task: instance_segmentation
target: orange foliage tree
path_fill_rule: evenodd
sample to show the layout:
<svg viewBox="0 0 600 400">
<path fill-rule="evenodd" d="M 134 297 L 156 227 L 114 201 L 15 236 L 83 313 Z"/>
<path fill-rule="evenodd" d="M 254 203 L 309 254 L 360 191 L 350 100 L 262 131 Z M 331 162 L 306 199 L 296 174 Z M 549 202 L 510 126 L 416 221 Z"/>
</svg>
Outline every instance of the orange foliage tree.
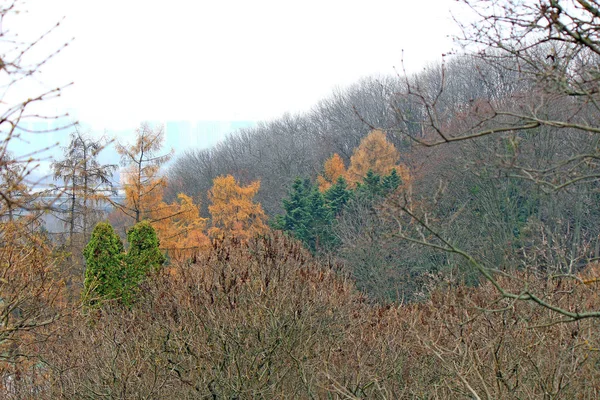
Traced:
<svg viewBox="0 0 600 400">
<path fill-rule="evenodd" d="M 161 203 L 157 211 L 152 214 L 152 224 L 155 228 L 163 248 L 174 248 L 178 249 L 196 247 L 206 247 L 211 243 L 205 234 L 207 223 L 207 219 L 200 216 L 199 206 L 195 204 L 190 196 L 181 193 L 177 195 L 178 200 L 170 204 Z"/>
<path fill-rule="evenodd" d="M 326 192 L 331 186 L 335 184 L 339 177 L 346 177 L 347 173 L 346 168 L 342 159 L 336 152 L 324 164 L 324 170 L 323 174 L 318 176 L 317 179 L 320 192 Z"/>
<path fill-rule="evenodd" d="M 398 164 L 400 157 L 399 153 L 393 144 L 387 141 L 385 133 L 380 130 L 373 130 L 369 135 L 364 138 L 356 149 L 351 157 L 347 175 L 347 179 L 352 185 L 363 180 L 369 170 L 376 174 L 383 176 L 388 175 L 395 168 L 405 184 L 409 179 L 408 167 Z"/>
<path fill-rule="evenodd" d="M 167 154 L 159 155 L 163 145 L 164 137 L 164 130 L 162 126 L 152 127 L 147 123 L 142 123 L 136 132 L 137 136 L 134 144 L 127 146 L 119 144 L 115 147 L 121 158 L 121 162 L 125 169 L 122 173 L 123 177 L 123 185 L 126 196 L 125 204 L 115 204 L 120 210 L 133 219 L 136 224 L 144 219 L 150 219 L 150 214 L 157 211 L 161 203 L 166 180 L 159 175 L 160 169 L 172 156 L 172 152 Z"/>
<path fill-rule="evenodd" d="M 137 130 L 137 137 L 135 143 L 129 146 L 118 145 L 117 150 L 125 167 L 123 183 L 126 198 L 124 204 L 116 204 L 120 211 L 132 219 L 136 223 L 142 220 L 148 220 L 156 230 L 161 243 L 161 247 L 177 249 L 193 247 L 202 247 L 208 245 L 209 241 L 204 232 L 206 228 L 206 219 L 200 217 L 199 208 L 188 195 L 180 193 L 177 200 L 170 204 L 163 202 L 164 189 L 167 184 L 166 178 L 160 175 L 160 169 L 171 157 L 173 152 L 160 155 L 164 140 L 164 130 L 162 126 L 153 127 L 143 122 Z"/>
<path fill-rule="evenodd" d="M 233 176 L 228 175 L 226 176 L 220 176 L 214 179 L 212 188 L 208 194 L 212 204 L 208 207 L 211 215 L 212 225 L 208 233 L 213 237 L 231 236 L 246 240 L 256 235 L 267 233 L 266 216 L 261 205 L 253 202 L 253 198 L 260 188 L 260 181 L 256 181 L 244 187 L 237 184 Z"/>
</svg>

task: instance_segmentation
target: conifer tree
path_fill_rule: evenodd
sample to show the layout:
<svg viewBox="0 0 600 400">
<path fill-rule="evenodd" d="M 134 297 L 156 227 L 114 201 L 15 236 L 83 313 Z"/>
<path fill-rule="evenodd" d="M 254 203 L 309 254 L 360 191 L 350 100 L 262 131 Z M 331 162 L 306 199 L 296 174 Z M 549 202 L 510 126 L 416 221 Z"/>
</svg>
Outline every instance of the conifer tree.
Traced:
<svg viewBox="0 0 600 400">
<path fill-rule="evenodd" d="M 148 273 L 157 271 L 165 263 L 165 257 L 159 249 L 160 242 L 155 230 L 148 221 L 142 221 L 131 228 L 127 233 L 127 237 L 129 244 L 129 249 L 126 257 L 127 265 L 127 279 L 130 285 L 138 285 Z"/>
<path fill-rule="evenodd" d="M 385 133 L 380 130 L 373 130 L 370 134 L 363 139 L 358 147 L 355 149 L 350 161 L 350 166 L 348 170 L 348 178 L 351 184 L 355 184 L 362 181 L 370 170 L 375 174 L 382 176 L 389 174 L 393 168 L 395 168 L 400 158 L 399 153 L 393 144 L 388 142 L 386 138 Z"/>
<path fill-rule="evenodd" d="M 295 181 L 289 194 L 289 199 L 284 199 L 283 203 L 283 207 L 286 212 L 283 216 L 278 216 L 276 226 L 277 228 L 290 233 L 294 237 L 301 241 L 314 253 L 324 251 L 330 248 L 334 242 L 331 231 L 331 227 L 334 217 L 334 213 L 328 204 L 324 196 L 317 187 L 312 185 L 308 179 L 304 179 L 297 178 Z"/>
<path fill-rule="evenodd" d="M 382 183 L 381 176 L 378 174 L 369 169 L 361 183 L 357 183 L 356 192 L 358 196 L 373 199 L 380 197 L 382 194 Z"/>
<path fill-rule="evenodd" d="M 121 211 L 133 219 L 137 223 L 145 219 L 151 219 L 151 214 L 159 210 L 161 206 L 166 180 L 159 174 L 161 166 L 165 164 L 171 157 L 173 153 L 159 154 L 162 148 L 164 139 L 164 130 L 163 126 L 152 127 L 147 123 L 142 123 L 136 132 L 136 142 L 128 146 L 119 143 L 116 148 L 121 157 L 121 162 L 125 169 L 122 173 L 126 198 L 124 204 L 114 203 Z"/>
<path fill-rule="evenodd" d="M 121 298 L 123 291 L 123 280 L 126 274 L 126 269 L 123 258 L 123 245 L 119 237 L 110 224 L 102 222 L 96 225 L 92 233 L 89 241 L 84 250 L 84 255 L 86 263 L 85 279 L 84 284 L 86 300 L 89 304 L 94 304 L 103 299 L 116 299 Z"/>
<path fill-rule="evenodd" d="M 334 185 L 337 180 L 341 177 L 345 177 L 347 173 L 346 168 L 342 159 L 336 152 L 324 164 L 324 169 L 323 174 L 318 176 L 317 180 L 320 192 L 326 192 L 330 187 Z"/>
<path fill-rule="evenodd" d="M 148 221 L 142 221 L 131 228 L 128 232 L 129 251 L 125 255 L 123 244 L 111 225 L 105 222 L 97 224 L 92 233 L 91 238 L 84 250 L 84 255 L 87 265 L 84 286 L 85 301 L 89 305 L 99 304 L 101 300 L 117 299 L 120 303 L 129 306 L 135 301 L 139 285 L 148 273 L 159 269 L 165 263 L 165 258 L 159 249 L 159 242 L 154 229 Z"/>
<path fill-rule="evenodd" d="M 199 205 L 195 204 L 192 198 L 180 192 L 177 196 L 177 200 L 170 204 L 161 203 L 159 209 L 151 214 L 152 218 L 152 224 L 156 231 L 162 247 L 170 249 L 180 249 L 193 247 L 198 248 L 205 248 L 211 243 L 205 233 L 208 221 L 208 219 L 200 216 Z"/>
<path fill-rule="evenodd" d="M 75 263 L 79 257 L 73 257 L 76 253 L 80 255 L 84 243 L 88 240 L 90 228 L 94 222 L 99 220 L 101 213 L 98 209 L 98 202 L 107 199 L 108 194 L 114 193 L 111 178 L 117 167 L 116 165 L 103 165 L 98 160 L 98 154 L 105 147 L 101 140 L 94 140 L 77 129 L 71 135 L 70 144 L 64 148 L 64 158 L 51 164 L 54 170 L 54 179 L 62 181 L 61 202 L 61 207 L 58 207 L 59 213 L 55 215 L 68 227 L 68 245 L 71 251 L 70 262 Z M 80 240 L 76 240 L 76 236 L 80 236 Z"/>
<path fill-rule="evenodd" d="M 209 230 L 209 235 L 213 237 L 228 236 L 232 236 L 244 240 L 266 233 L 268 229 L 266 222 L 266 216 L 260 204 L 254 203 L 253 199 L 260 187 L 260 181 L 251 182 L 248 186 L 240 186 L 230 174 L 226 176 L 220 176 L 214 179 L 212 188 L 209 192 L 208 196 L 211 203 L 208 208 L 211 215 L 211 220 L 212 226 Z"/>
<path fill-rule="evenodd" d="M 327 190 L 324 195 L 328 205 L 332 211 L 334 217 L 339 215 L 342 211 L 347 202 L 352 198 L 352 191 L 348 189 L 348 185 L 344 177 L 340 176 L 337 180 L 336 183 Z"/>
<path fill-rule="evenodd" d="M 331 225 L 333 217 L 331 210 L 327 206 L 323 195 L 315 186 L 309 198 L 309 211 L 310 215 L 309 226 L 310 235 L 308 238 L 308 246 L 311 251 L 316 252 L 324 251 L 332 244 L 333 240 L 331 233 Z"/>
<path fill-rule="evenodd" d="M 364 200 L 375 202 L 391 194 L 400 187 L 402 181 L 395 167 L 393 168 L 389 174 L 383 177 L 375 173 L 371 170 L 368 171 L 362 182 L 357 183 L 357 187 L 355 191 L 356 196 Z"/>
<path fill-rule="evenodd" d="M 309 207 L 309 197 L 311 192 L 312 186 L 309 180 L 297 177 L 295 180 L 289 193 L 289 199 L 283 199 L 283 206 L 285 214 L 277 217 L 276 228 L 290 233 L 299 240 L 305 241 L 309 235 L 310 216 Z"/>
<path fill-rule="evenodd" d="M 402 179 L 398 173 L 396 168 L 391 170 L 389 175 L 383 177 L 382 184 L 382 191 L 384 195 L 392 194 L 402 183 Z"/>
</svg>

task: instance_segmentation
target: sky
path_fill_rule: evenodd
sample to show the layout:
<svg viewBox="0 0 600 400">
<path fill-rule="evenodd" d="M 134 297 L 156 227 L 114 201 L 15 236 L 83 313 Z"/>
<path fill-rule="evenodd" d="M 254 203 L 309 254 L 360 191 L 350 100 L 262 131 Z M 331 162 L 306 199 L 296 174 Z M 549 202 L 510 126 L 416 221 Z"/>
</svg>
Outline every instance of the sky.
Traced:
<svg viewBox="0 0 600 400">
<path fill-rule="evenodd" d="M 50 54 L 64 44 L 69 44 L 44 66 L 34 82 L 18 88 L 17 95 L 60 86 L 73 82 L 58 98 L 40 105 L 40 113 L 60 115 L 66 113 L 97 135 L 116 136 L 121 140 L 132 139 L 135 128 L 144 120 L 166 123 L 176 121 L 248 121 L 271 120 L 284 114 L 306 111 L 337 88 L 343 88 L 365 76 L 393 74 L 402 70 L 402 59 L 408 72 L 415 72 L 429 63 L 441 61 L 442 55 L 454 48 L 449 35 L 458 32 L 449 10 L 457 4 L 452 0 L 409 1 L 405 0 L 373 0 L 369 1 L 311 0 L 296 1 L 274 0 L 195 0 L 109 0 L 97 1 L 73 0 L 28 0 L 19 7 L 27 12 L 7 20 L 3 26 L 18 32 L 21 39 L 30 40 L 60 22 L 60 26 L 38 44 L 32 58 Z M 64 133 L 50 137 L 65 146 L 67 139 Z M 203 146 L 202 137 L 193 144 Z"/>
</svg>

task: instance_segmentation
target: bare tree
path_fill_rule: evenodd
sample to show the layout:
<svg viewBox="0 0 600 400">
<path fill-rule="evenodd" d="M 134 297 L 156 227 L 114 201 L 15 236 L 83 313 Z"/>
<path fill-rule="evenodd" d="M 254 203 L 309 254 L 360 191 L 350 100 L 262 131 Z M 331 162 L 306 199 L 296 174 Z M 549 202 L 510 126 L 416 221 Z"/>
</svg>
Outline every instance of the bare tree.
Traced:
<svg viewBox="0 0 600 400">
<path fill-rule="evenodd" d="M 421 111 L 415 115 L 397 107 L 398 130 L 426 149 L 459 142 L 470 156 L 464 168 L 487 182 L 495 181 L 490 171 L 497 171 L 497 182 L 513 179 L 512 187 L 505 187 L 504 198 L 495 194 L 498 184 L 487 185 L 488 193 L 482 193 L 480 184 L 474 197 L 488 196 L 486 202 L 478 204 L 497 216 L 496 221 L 503 217 L 511 204 L 520 210 L 532 195 L 518 180 L 535 184 L 541 196 L 531 208 L 535 212 L 525 215 L 519 233 L 504 232 L 505 242 L 522 240 L 518 247 L 508 247 L 505 258 L 495 262 L 484 253 L 467 249 L 430 211 L 398 198 L 396 211 L 388 214 L 397 221 L 398 236 L 411 242 L 442 250 L 459 257 L 493 284 L 502 297 L 515 301 L 522 300 L 532 301 L 563 316 L 561 322 L 600 317 L 600 311 L 561 308 L 521 280 L 521 290 L 508 289 L 498 281 L 498 274 L 512 274 L 515 268 L 526 268 L 548 274 L 552 280 L 572 279 L 582 282 L 577 272 L 597 258 L 598 230 L 589 221 L 596 220 L 588 206 L 596 202 L 600 179 L 600 131 L 598 118 L 600 66 L 599 3 L 580 0 L 518 1 L 464 0 L 477 17 L 474 23 L 462 26 L 464 34 L 458 39 L 475 53 L 461 57 L 473 64 L 472 81 L 481 83 L 480 87 L 501 88 L 496 94 L 477 91 L 462 100 L 454 99 L 450 107 L 446 102 L 448 92 L 455 83 L 448 64 L 439 68 L 437 84 L 428 86 L 407 76 L 402 98 Z M 465 216 L 461 208 L 447 218 L 455 222 Z M 529 234 L 541 240 L 527 239 Z M 486 245 L 475 236 L 472 240 Z M 418 125 L 418 130 L 407 128 Z"/>
<path fill-rule="evenodd" d="M 32 186 L 37 182 L 32 178 L 40 160 L 40 154 L 44 149 L 32 148 L 28 154 L 11 154 L 9 150 L 10 144 L 25 139 L 24 134 L 44 134 L 48 131 L 33 131 L 26 128 L 27 121 L 52 120 L 59 118 L 35 113 L 32 106 L 58 96 L 65 85 L 38 93 L 19 92 L 21 82 L 29 82 L 63 47 L 44 55 L 41 44 L 58 24 L 46 31 L 30 42 L 22 42 L 16 32 L 9 29 L 14 26 L 13 17 L 23 9 L 20 1 L 8 1 L 0 4 L 0 174 L 1 178 L 0 191 L 1 206 L 0 211 L 0 354 L 0 374 L 3 384 L 9 379 L 14 379 L 17 373 L 28 374 L 36 353 L 35 344 L 48 339 L 51 325 L 66 311 L 59 305 L 64 298 L 64 286 L 57 275 L 59 261 L 53 252 L 51 242 L 44 235 L 33 211 L 49 208 L 32 200 Z"/>
<path fill-rule="evenodd" d="M 64 148 L 64 158 L 51 164 L 54 170 L 54 179 L 62 181 L 61 196 L 61 201 L 54 203 L 58 213 L 58 218 L 62 220 L 68 228 L 68 244 L 72 253 L 83 248 L 83 244 L 88 240 L 89 228 L 97 217 L 99 204 L 106 201 L 107 195 L 115 193 L 112 183 L 112 176 L 116 169 L 117 165 L 102 165 L 98 160 L 98 154 L 105 146 L 102 140 L 93 140 L 77 128 L 72 134 L 70 144 Z M 75 236 L 78 232 L 83 236 L 80 244 L 76 245 Z"/>
<path fill-rule="evenodd" d="M 37 94 L 33 93 L 23 93 L 19 91 L 22 82 L 27 81 L 40 72 L 41 68 L 57 55 L 68 43 L 48 54 L 40 56 L 30 57 L 32 53 L 39 51 L 40 44 L 59 26 L 59 22 L 30 42 L 22 42 L 16 33 L 8 29 L 12 18 L 21 11 L 22 2 L 18 0 L 5 2 L 0 8 L 0 70 L 2 74 L 0 81 L 0 101 L 2 105 L 0 112 L 0 169 L 18 171 L 18 177 L 15 181 L 26 182 L 31 186 L 36 183 L 32 178 L 34 170 L 38 167 L 40 154 L 44 149 L 33 149 L 27 154 L 11 155 L 8 144 L 24 140 L 24 134 L 41 134 L 62 129 L 68 127 L 70 122 L 46 131 L 33 130 L 26 128 L 26 123 L 30 121 L 57 121 L 64 116 L 45 115 L 30 111 L 33 105 L 59 96 L 62 90 L 71 84 L 54 88 Z M 0 197 L 7 206 L 7 210 L 13 210 L 17 208 L 30 209 L 32 205 L 25 202 L 23 197 L 5 187 L 0 193 Z"/>
</svg>

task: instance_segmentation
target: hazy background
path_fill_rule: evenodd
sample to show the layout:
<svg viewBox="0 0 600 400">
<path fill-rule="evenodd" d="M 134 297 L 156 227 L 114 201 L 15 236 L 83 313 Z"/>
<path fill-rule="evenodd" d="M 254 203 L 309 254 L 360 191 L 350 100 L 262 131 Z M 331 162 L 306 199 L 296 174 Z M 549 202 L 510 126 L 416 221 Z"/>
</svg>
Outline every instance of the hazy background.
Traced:
<svg viewBox="0 0 600 400">
<path fill-rule="evenodd" d="M 377 0 L 368 3 L 339 0 L 290 2 L 263 0 L 251 1 L 123 1 L 31 0 L 24 3 L 25 12 L 4 23 L 18 23 L 21 41 L 34 39 L 60 21 L 60 26 L 41 42 L 31 59 L 39 59 L 39 52 L 50 54 L 67 42 L 66 47 L 44 67 L 36 78 L 38 87 L 30 83 L 16 91 L 16 95 L 52 88 L 73 82 L 58 99 L 41 103 L 40 113 L 47 115 L 69 115 L 57 123 L 76 121 L 95 135 L 127 141 L 142 120 L 165 124 L 168 146 L 180 152 L 188 148 L 208 147 L 233 130 L 290 113 L 305 111 L 336 88 L 345 86 L 365 76 L 402 73 L 402 58 L 407 72 L 414 72 L 431 62 L 439 61 L 452 47 L 449 33 L 457 31 L 449 11 L 454 2 L 447 0 L 420 2 Z M 56 146 L 45 155 L 52 157 L 61 153 L 56 144 L 66 145 L 69 131 L 60 131 L 14 142 L 13 151 L 18 154 L 40 147 Z M 58 124 L 37 122 L 26 125 L 31 129 L 55 128 Z M 49 159 L 41 165 L 39 173 L 48 173 Z M 109 159 L 116 156 L 105 150 Z"/>
</svg>

